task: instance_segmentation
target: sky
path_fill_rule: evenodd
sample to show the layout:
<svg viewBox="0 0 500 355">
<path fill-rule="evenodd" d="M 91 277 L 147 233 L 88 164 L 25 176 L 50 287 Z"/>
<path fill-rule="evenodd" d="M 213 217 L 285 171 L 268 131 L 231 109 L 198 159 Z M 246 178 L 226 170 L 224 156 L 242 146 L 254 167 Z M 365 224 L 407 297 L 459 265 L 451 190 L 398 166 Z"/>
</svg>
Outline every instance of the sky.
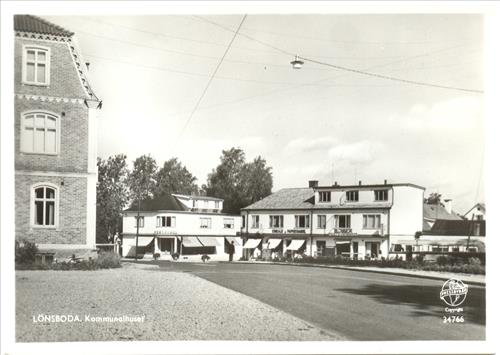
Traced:
<svg viewBox="0 0 500 355">
<path fill-rule="evenodd" d="M 230 43 L 243 18 L 243 14 L 231 15 L 81 16 L 42 16 L 48 20 L 75 32 L 82 55 L 90 64 L 90 84 L 103 102 L 99 117 L 98 155 L 103 158 L 120 153 L 126 154 L 130 161 L 143 154 L 151 154 L 159 164 L 175 156 L 197 177 L 199 185 L 205 183 L 207 174 L 218 165 L 222 149 L 241 146 L 249 162 L 260 154 L 273 169 L 274 191 L 287 187 L 306 187 L 309 180 L 319 180 L 320 185 L 365 183 L 408 182 L 424 186 L 427 194 L 435 192 L 453 200 L 453 209 L 463 214 L 477 202 L 484 201 L 483 171 L 484 141 L 483 94 L 418 85 L 362 75 L 307 61 L 299 71 L 291 68 L 292 53 L 321 62 L 403 79 L 474 90 L 483 90 L 483 19 L 481 15 L 462 14 L 352 15 L 275 15 L 251 14 L 246 16 L 230 48 Z M 226 50 L 226 54 L 204 96 L 202 94 Z"/>
</svg>

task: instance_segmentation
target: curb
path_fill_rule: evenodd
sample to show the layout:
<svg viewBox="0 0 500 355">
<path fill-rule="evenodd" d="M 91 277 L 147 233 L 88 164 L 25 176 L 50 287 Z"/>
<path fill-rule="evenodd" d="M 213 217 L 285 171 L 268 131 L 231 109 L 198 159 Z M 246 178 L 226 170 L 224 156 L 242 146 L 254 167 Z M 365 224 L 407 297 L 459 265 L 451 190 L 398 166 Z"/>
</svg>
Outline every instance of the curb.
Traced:
<svg viewBox="0 0 500 355">
<path fill-rule="evenodd" d="M 398 276 L 420 278 L 437 280 L 441 280 L 445 281 L 449 279 L 449 276 L 427 275 L 408 273 L 401 273 L 388 270 L 378 270 L 368 269 L 354 268 L 342 266 L 318 264 L 296 263 L 272 262 L 246 262 L 242 263 L 256 264 L 269 265 L 283 265 L 299 267 L 313 267 L 322 268 L 337 269 L 355 271 L 364 272 L 368 272 L 382 274 L 386 274 Z M 487 282 L 483 281 L 475 281 L 466 281 L 467 284 L 485 287 Z"/>
</svg>

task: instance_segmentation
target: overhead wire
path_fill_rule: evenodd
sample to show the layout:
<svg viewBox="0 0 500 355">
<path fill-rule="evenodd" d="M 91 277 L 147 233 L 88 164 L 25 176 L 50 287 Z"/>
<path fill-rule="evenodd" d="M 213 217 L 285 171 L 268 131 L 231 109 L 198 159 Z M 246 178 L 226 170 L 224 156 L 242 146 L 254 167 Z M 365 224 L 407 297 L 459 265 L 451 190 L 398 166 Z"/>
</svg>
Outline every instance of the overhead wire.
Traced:
<svg viewBox="0 0 500 355">
<path fill-rule="evenodd" d="M 373 73 L 362 70 L 347 67 L 324 62 L 312 59 L 312 58 L 301 56 L 268 43 L 257 39 L 244 33 L 239 33 L 240 36 L 249 39 L 267 47 L 272 48 L 284 54 L 291 56 L 295 56 L 300 59 L 314 63 L 331 67 L 340 70 L 387 80 L 401 82 L 407 84 L 417 85 L 436 88 L 460 91 L 465 92 L 476 93 L 483 94 L 483 90 L 465 88 L 417 81 L 390 76 L 381 74 Z M 228 31 L 235 32 L 231 29 L 212 21 L 199 16 L 193 16 L 206 22 L 224 29 Z"/>
<path fill-rule="evenodd" d="M 181 138 L 185 130 L 189 124 L 198 108 L 201 102 L 209 88 L 211 83 L 224 60 L 239 32 L 247 16 L 248 15 L 244 15 L 239 25 L 226 49 L 215 69 L 212 74 L 206 86 L 190 114 L 179 135 L 178 134 L 177 142 Z"/>
</svg>

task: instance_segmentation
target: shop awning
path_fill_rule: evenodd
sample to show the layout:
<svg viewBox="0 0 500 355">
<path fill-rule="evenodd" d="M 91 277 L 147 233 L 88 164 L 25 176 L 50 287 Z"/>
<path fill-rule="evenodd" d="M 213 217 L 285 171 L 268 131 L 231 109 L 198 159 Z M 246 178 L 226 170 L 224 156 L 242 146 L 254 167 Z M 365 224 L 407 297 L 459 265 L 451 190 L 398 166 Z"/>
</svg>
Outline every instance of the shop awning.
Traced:
<svg viewBox="0 0 500 355">
<path fill-rule="evenodd" d="M 268 249 L 275 249 L 281 243 L 282 239 L 269 239 L 265 246 Z"/>
<path fill-rule="evenodd" d="M 246 243 L 244 244 L 243 248 L 252 249 L 257 247 L 260 243 L 262 239 L 248 239 Z"/>
<path fill-rule="evenodd" d="M 207 247 L 220 246 L 220 245 L 216 237 L 198 237 L 198 239 L 203 245 L 203 246 Z"/>
<path fill-rule="evenodd" d="M 137 238 L 138 240 L 137 244 L 139 247 L 143 247 L 148 245 L 153 241 L 154 237 L 144 237 L 140 236 Z M 132 243 L 130 243 L 131 245 L 135 247 L 136 244 L 136 237 L 132 237 Z"/>
<path fill-rule="evenodd" d="M 292 240 L 290 244 L 287 248 L 287 250 L 298 250 L 304 244 L 305 240 Z"/>
<path fill-rule="evenodd" d="M 182 237 L 182 243 L 184 247 L 201 247 L 203 246 L 197 237 Z"/>
<path fill-rule="evenodd" d="M 229 243 L 234 242 L 234 245 L 239 246 L 241 245 L 240 238 L 232 237 L 233 236 L 228 236 L 224 238 L 229 242 Z"/>
</svg>

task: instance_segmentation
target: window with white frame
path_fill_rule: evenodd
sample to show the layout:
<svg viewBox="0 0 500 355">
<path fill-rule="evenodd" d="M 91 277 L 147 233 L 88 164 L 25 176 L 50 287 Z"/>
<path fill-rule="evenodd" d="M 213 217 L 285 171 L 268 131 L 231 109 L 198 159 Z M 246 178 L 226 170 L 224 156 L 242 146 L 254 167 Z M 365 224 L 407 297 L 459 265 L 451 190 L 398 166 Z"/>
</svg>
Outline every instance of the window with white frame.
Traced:
<svg viewBox="0 0 500 355">
<path fill-rule="evenodd" d="M 58 149 L 59 132 L 58 127 L 58 117 L 52 114 L 43 112 L 30 112 L 22 115 L 21 120 L 21 128 L 20 151 L 24 153 L 49 154 L 58 154 Z"/>
<path fill-rule="evenodd" d="M 331 200 L 331 192 L 329 191 L 320 191 L 319 194 L 319 202 L 330 202 Z"/>
<path fill-rule="evenodd" d="M 335 218 L 335 227 L 338 228 L 351 228 L 351 216 L 349 215 L 336 215 Z"/>
<path fill-rule="evenodd" d="M 57 225 L 58 192 L 56 188 L 52 186 L 43 186 L 40 185 L 33 187 L 32 193 L 33 199 L 32 207 L 33 211 L 32 216 L 33 216 L 32 223 L 33 227 L 56 227 Z"/>
<path fill-rule="evenodd" d="M 295 218 L 295 227 L 298 228 L 309 228 L 310 224 L 310 216 L 308 215 L 296 215 Z"/>
<path fill-rule="evenodd" d="M 355 202 L 359 201 L 359 191 L 355 190 L 351 191 L 347 191 L 346 194 L 346 200 L 350 202 Z"/>
<path fill-rule="evenodd" d="M 259 228 L 260 220 L 260 216 L 258 215 L 254 215 L 250 216 L 252 217 L 252 223 L 251 228 Z"/>
<path fill-rule="evenodd" d="M 272 228 L 283 228 L 283 219 L 284 219 L 283 215 L 273 215 L 269 216 L 269 227 Z"/>
<path fill-rule="evenodd" d="M 176 217 L 172 216 L 158 216 L 157 219 L 157 227 L 175 227 Z"/>
<path fill-rule="evenodd" d="M 25 46 L 23 52 L 22 82 L 26 84 L 43 85 L 49 85 L 50 79 L 50 49 L 45 47 Z"/>
<path fill-rule="evenodd" d="M 223 220 L 224 228 L 227 229 L 233 229 L 234 227 L 234 218 L 224 218 Z"/>
<path fill-rule="evenodd" d="M 139 228 L 144 228 L 144 216 L 135 216 L 135 219 L 134 228 L 137 228 L 137 220 L 139 220 Z"/>
<path fill-rule="evenodd" d="M 243 229 L 246 225 L 246 216 L 242 216 L 242 227 Z"/>
<path fill-rule="evenodd" d="M 388 199 L 388 190 L 386 189 L 382 189 L 384 190 L 375 190 L 374 193 L 375 201 L 387 201 Z"/>
<path fill-rule="evenodd" d="M 317 228 L 320 229 L 326 229 L 326 215 L 318 215 L 317 218 Z"/>
<path fill-rule="evenodd" d="M 215 201 L 215 208 L 218 209 L 220 208 L 220 201 Z"/>
<path fill-rule="evenodd" d="M 211 218 L 205 217 L 200 217 L 200 228 L 209 229 L 211 228 L 212 223 Z"/>
<path fill-rule="evenodd" d="M 363 229 L 379 229 L 381 225 L 381 216 L 377 214 L 378 215 L 363 215 Z"/>
</svg>

